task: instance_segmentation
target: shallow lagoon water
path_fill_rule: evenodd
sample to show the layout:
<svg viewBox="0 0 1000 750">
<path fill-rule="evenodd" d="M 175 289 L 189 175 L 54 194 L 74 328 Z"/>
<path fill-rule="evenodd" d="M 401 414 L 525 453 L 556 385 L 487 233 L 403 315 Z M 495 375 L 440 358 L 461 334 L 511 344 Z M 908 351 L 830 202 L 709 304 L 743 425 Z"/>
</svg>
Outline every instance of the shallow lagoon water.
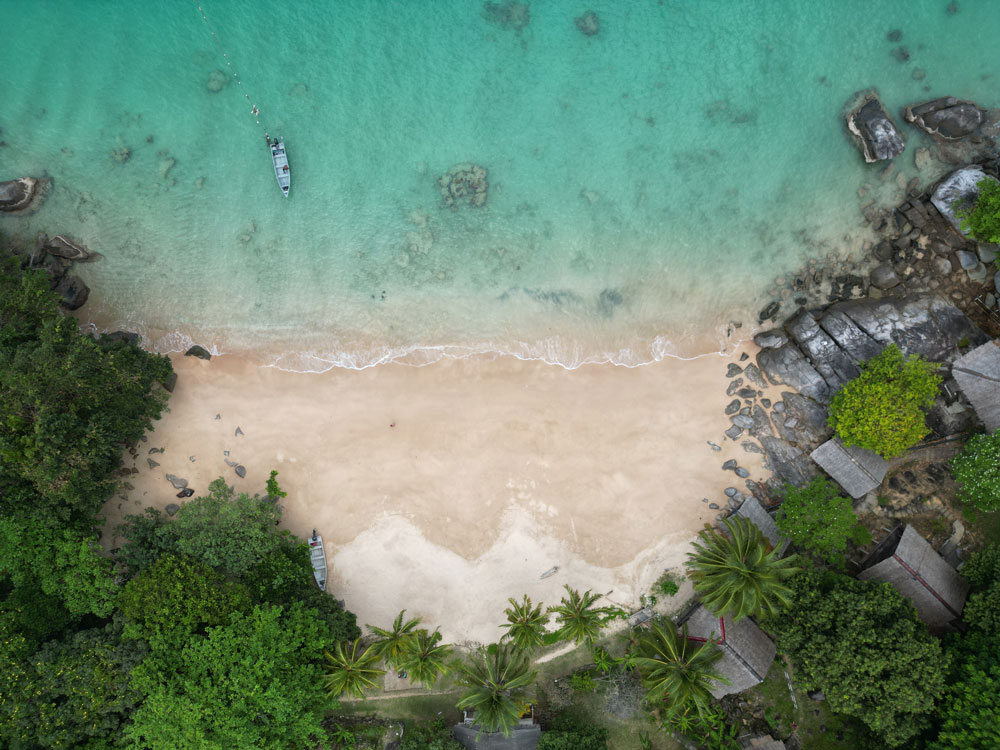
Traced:
<svg viewBox="0 0 1000 750">
<path fill-rule="evenodd" d="M 66 233 L 105 257 L 80 271 L 93 290 L 84 314 L 102 323 L 142 331 L 161 350 L 179 349 L 193 339 L 220 352 L 259 352 L 265 360 L 290 369 L 360 367 L 395 359 L 416 362 L 471 352 L 506 352 L 571 366 L 604 360 L 629 365 L 717 350 L 729 320 L 752 322 L 771 281 L 816 255 L 857 253 L 864 237 L 856 189 L 879 178 L 848 138 L 840 114 L 853 92 L 875 85 L 893 114 L 914 101 L 949 94 L 1000 106 L 994 73 L 1000 6 L 989 0 L 960 0 L 956 15 L 940 0 L 822 3 L 793 1 L 533 2 L 528 25 L 518 30 L 499 22 L 479 1 L 202 3 L 222 46 L 216 45 L 194 3 L 4 2 L 0 47 L 1 177 L 48 173 L 54 187 L 42 209 L 30 217 L 3 217 L 0 231 Z M 269 132 L 285 136 L 293 172 L 291 198 L 281 197 L 262 135 L 235 80 L 214 93 L 207 86 L 216 70 L 226 71 L 224 48 Z M 465 161 L 486 167 L 490 186 L 486 207 L 444 207 L 436 178 Z M 574 17 L 595 10 L 602 30 L 590 38 L 577 31 Z M 904 125 L 908 146 L 899 167 L 910 171 L 921 136 Z"/>
</svg>

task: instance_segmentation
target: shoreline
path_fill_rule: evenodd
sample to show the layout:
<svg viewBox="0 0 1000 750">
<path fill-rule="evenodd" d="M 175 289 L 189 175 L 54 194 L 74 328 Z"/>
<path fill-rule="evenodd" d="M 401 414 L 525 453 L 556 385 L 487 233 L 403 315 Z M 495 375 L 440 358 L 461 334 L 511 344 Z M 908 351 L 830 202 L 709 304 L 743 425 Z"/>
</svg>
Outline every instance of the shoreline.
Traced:
<svg viewBox="0 0 1000 750">
<path fill-rule="evenodd" d="M 607 593 L 609 601 L 632 609 L 664 569 L 680 567 L 695 533 L 718 514 L 703 499 L 724 505 L 724 488 L 742 481 L 720 466 L 733 457 L 758 480 L 767 475 L 758 456 L 720 438 L 729 421 L 724 412 L 727 356 L 664 361 L 637 368 L 591 365 L 572 370 L 506 357 L 443 360 L 421 368 L 395 364 L 363 370 L 336 370 L 320 374 L 291 373 L 228 356 L 205 360 L 173 355 L 178 381 L 167 412 L 140 446 L 137 460 L 125 453 L 125 467 L 136 467 L 129 489 L 106 503 L 105 547 L 116 545 L 110 530 L 127 514 L 180 502 L 164 474 L 182 476 L 199 496 L 218 475 L 250 494 L 261 492 L 272 468 L 286 493 L 282 525 L 304 539 L 316 527 L 325 538 L 331 575 L 328 589 L 365 623 L 384 624 L 404 607 L 455 642 L 494 640 L 508 597 L 528 596 L 556 604 L 564 585 Z M 247 467 L 242 480 L 227 461 Z M 541 573 L 558 566 L 558 573 L 542 580 Z"/>
</svg>

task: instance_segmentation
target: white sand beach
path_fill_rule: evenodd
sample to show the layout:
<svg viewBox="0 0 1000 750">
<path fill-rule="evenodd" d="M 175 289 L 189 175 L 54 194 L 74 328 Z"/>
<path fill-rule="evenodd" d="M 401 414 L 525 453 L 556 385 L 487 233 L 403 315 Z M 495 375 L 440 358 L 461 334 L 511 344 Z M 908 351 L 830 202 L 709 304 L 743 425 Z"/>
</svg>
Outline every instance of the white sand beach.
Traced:
<svg viewBox="0 0 1000 750">
<path fill-rule="evenodd" d="M 725 459 L 736 458 L 756 480 L 764 476 L 759 457 L 724 439 L 728 355 L 669 361 L 631 369 L 602 364 L 571 370 L 512 358 L 447 360 L 423 367 L 386 365 L 361 371 L 339 369 L 320 374 L 289 373 L 228 356 L 206 361 L 173 354 L 178 381 L 169 409 L 134 459 L 126 453 L 126 466 L 138 467 L 125 501 L 116 496 L 105 507 L 109 528 L 145 507 L 181 503 L 164 474 L 180 475 L 198 495 L 219 475 L 243 492 L 263 492 L 270 469 L 277 469 L 286 497 L 282 524 L 304 538 L 315 528 L 325 537 L 331 574 L 327 589 L 358 615 L 359 622 L 386 625 L 401 608 L 440 629 L 451 642 L 488 642 L 497 639 L 507 598 L 527 594 L 548 604 L 557 603 L 563 584 L 606 593 L 608 601 L 632 609 L 664 569 L 680 567 L 695 532 L 717 515 L 702 498 L 725 505 L 724 488 L 744 481 L 720 468 Z M 225 462 L 226 458 L 247 467 L 243 480 Z M 723 445 L 721 453 L 710 449 L 707 440 Z M 541 574 L 558 565 L 558 572 L 542 580 Z M 161 464 L 149 469 L 147 457 Z M 152 446 L 165 452 L 149 456 Z"/>
</svg>

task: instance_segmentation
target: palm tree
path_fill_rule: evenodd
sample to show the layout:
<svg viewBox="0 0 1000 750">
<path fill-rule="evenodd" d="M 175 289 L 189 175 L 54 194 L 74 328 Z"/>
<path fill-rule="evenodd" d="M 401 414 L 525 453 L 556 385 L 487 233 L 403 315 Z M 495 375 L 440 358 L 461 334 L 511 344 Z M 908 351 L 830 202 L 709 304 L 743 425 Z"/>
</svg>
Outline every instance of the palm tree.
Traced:
<svg viewBox="0 0 1000 750">
<path fill-rule="evenodd" d="M 509 623 L 499 626 L 508 629 L 503 639 L 509 639 L 516 648 L 529 653 L 534 649 L 544 645 L 545 626 L 549 620 L 548 613 L 543 614 L 541 602 L 533 608 L 530 598 L 524 595 L 521 603 L 517 603 L 512 597 L 508 600 L 511 607 L 504 610 Z"/>
<path fill-rule="evenodd" d="M 529 654 L 501 642 L 478 650 L 470 662 L 458 665 L 457 670 L 461 675 L 463 683 L 469 688 L 457 703 L 459 709 L 473 708 L 476 712 L 476 722 L 487 732 L 501 731 L 506 736 L 518 721 L 525 704 L 523 690 L 534 682 L 537 673 L 530 670 Z"/>
<path fill-rule="evenodd" d="M 451 652 L 451 647 L 447 645 L 438 645 L 443 637 L 437 629 L 432 633 L 422 629 L 417 632 L 409 650 L 405 652 L 400 664 L 400 668 L 406 671 L 412 680 L 429 687 L 442 675 L 449 671 L 447 660 Z"/>
<path fill-rule="evenodd" d="M 713 663 L 723 656 L 715 641 L 697 642 L 688 639 L 686 627 L 680 636 L 673 624 L 654 621 L 651 627 L 640 636 L 635 662 L 643 677 L 643 682 L 647 689 L 646 700 L 651 703 L 668 702 L 666 713 L 668 719 L 686 708 L 694 707 L 699 715 L 703 715 L 709 708 L 711 699 L 710 679 L 729 684 L 713 668 Z"/>
<path fill-rule="evenodd" d="M 407 652 L 411 649 L 416 638 L 417 627 L 421 622 L 420 618 L 414 618 L 404 623 L 403 619 L 405 614 L 405 609 L 399 613 L 394 621 L 392 628 L 388 630 L 366 625 L 378 639 L 370 646 L 391 668 L 398 669 Z"/>
<path fill-rule="evenodd" d="M 376 679 L 385 672 L 376 666 L 382 657 L 372 648 L 361 650 L 361 638 L 349 643 L 336 642 L 333 652 L 323 651 L 327 667 L 322 679 L 328 695 L 334 698 L 344 695 L 361 699 L 365 698 L 365 690 L 376 687 Z"/>
<path fill-rule="evenodd" d="M 724 520 L 728 534 L 707 526 L 694 546 L 696 551 L 689 553 L 687 567 L 695 591 L 699 593 L 703 604 L 714 613 L 721 616 L 730 615 L 735 621 L 747 616 L 772 616 L 789 605 L 792 591 L 782 582 L 800 569 L 795 566 L 797 556 L 780 558 L 756 525 L 746 518 L 738 517 Z"/>
<path fill-rule="evenodd" d="M 561 599 L 561 604 L 548 609 L 548 613 L 555 613 L 557 621 L 560 625 L 558 632 L 560 640 L 572 640 L 578 645 L 584 641 L 591 643 L 614 613 L 614 608 L 593 606 L 601 596 L 588 590 L 582 595 L 577 591 L 565 585 L 568 596 Z"/>
</svg>

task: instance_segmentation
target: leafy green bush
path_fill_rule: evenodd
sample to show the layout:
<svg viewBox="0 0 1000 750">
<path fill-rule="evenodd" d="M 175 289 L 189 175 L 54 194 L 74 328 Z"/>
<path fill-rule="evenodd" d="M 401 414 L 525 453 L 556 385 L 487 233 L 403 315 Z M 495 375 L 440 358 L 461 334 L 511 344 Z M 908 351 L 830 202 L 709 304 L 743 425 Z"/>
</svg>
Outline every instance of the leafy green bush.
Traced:
<svg viewBox="0 0 1000 750">
<path fill-rule="evenodd" d="M 917 356 L 905 358 L 897 346 L 893 343 L 865 365 L 859 377 L 844 384 L 831 400 L 828 422 L 845 444 L 857 446 L 874 452 L 886 458 L 898 457 L 928 434 L 923 409 L 932 405 L 941 379 L 936 373 L 938 366 Z"/>
<path fill-rule="evenodd" d="M 585 723 L 567 714 L 556 716 L 550 729 L 542 732 L 541 737 L 537 746 L 538 750 L 607 750 L 608 731 L 604 728 Z"/>
<path fill-rule="evenodd" d="M 1000 723 L 997 719 L 1000 714 L 1000 648 L 994 634 L 977 633 L 960 639 L 950 639 L 952 658 L 947 690 L 938 710 L 939 728 L 936 740 L 929 743 L 928 750 L 968 750 L 972 748 L 1000 748 Z"/>
<path fill-rule="evenodd" d="M 994 544 L 973 554 L 962 568 L 961 574 L 969 582 L 970 592 L 963 614 L 963 619 L 970 628 L 991 634 L 1000 631 L 1000 544 Z"/>
<path fill-rule="evenodd" d="M 835 484 L 817 476 L 805 489 L 786 484 L 784 488 L 785 498 L 776 520 L 779 531 L 795 545 L 809 553 L 832 563 L 842 563 L 848 540 L 857 544 L 866 544 L 872 540 L 869 532 L 858 520 L 853 511 L 851 500 L 842 496 Z"/>
<path fill-rule="evenodd" d="M 47 521 L 54 519 L 89 528 L 101 506 L 116 488 L 115 471 L 119 466 L 124 445 L 136 442 L 160 415 L 167 398 L 166 392 L 153 386 L 166 381 L 172 370 L 169 360 L 124 342 L 81 335 L 76 318 L 62 315 L 45 273 L 23 272 L 0 257 L 0 426 L 0 512 Z"/>
<path fill-rule="evenodd" d="M 935 703 L 944 692 L 947 659 L 938 640 L 929 635 L 917 616 L 913 605 L 888 584 L 858 580 L 831 572 L 808 571 L 792 579 L 793 601 L 787 610 L 764 624 L 776 638 L 778 649 L 791 657 L 801 684 L 823 690 L 833 711 L 859 719 L 890 748 L 901 747 L 929 726 Z"/>
<path fill-rule="evenodd" d="M 989 243 L 1000 243 L 1000 184 L 994 178 L 986 178 L 977 183 L 978 194 L 976 202 L 972 207 L 962 206 L 956 206 L 956 214 L 961 220 L 962 229 L 970 232 L 979 241 Z"/>
<path fill-rule="evenodd" d="M 463 750 L 461 743 L 451 737 L 450 729 L 443 720 L 437 719 L 429 723 L 412 726 L 406 725 L 400 745 L 400 750 Z"/>
<path fill-rule="evenodd" d="M 954 475 L 959 484 L 958 498 L 983 511 L 992 512 L 1000 509 L 1000 429 L 991 434 L 978 434 L 971 437 L 962 452 L 951 461 L 951 467 Z"/>
<path fill-rule="evenodd" d="M 657 580 L 654 588 L 656 592 L 665 596 L 671 597 L 677 594 L 679 590 L 679 585 L 672 574 L 668 571 L 664 571 Z"/>
</svg>

